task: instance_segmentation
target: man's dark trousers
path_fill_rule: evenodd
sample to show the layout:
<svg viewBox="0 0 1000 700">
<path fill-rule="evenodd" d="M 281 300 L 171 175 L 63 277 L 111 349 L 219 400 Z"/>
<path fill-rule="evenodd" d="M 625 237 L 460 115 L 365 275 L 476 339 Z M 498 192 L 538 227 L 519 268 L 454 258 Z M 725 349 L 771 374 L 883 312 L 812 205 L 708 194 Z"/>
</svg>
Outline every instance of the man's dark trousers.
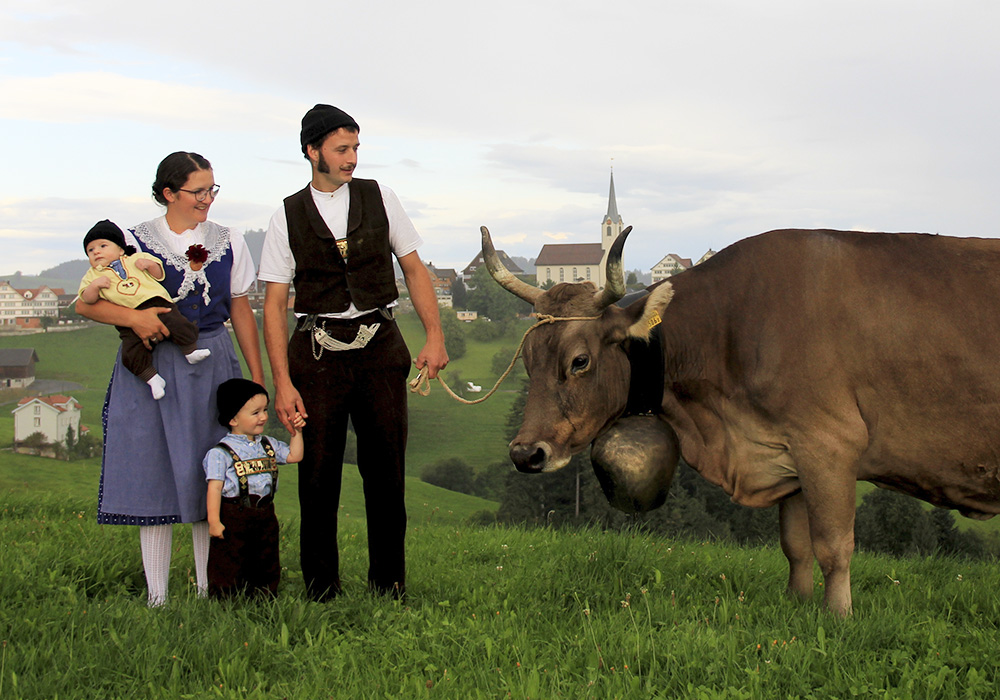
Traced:
<svg viewBox="0 0 1000 700">
<path fill-rule="evenodd" d="M 299 494 L 301 509 L 301 563 L 308 594 L 315 599 L 325 599 L 341 592 L 337 538 L 337 521 L 348 420 L 349 416 L 358 441 L 358 467 L 363 480 L 369 545 L 368 584 L 375 592 L 402 595 L 405 584 L 404 542 L 406 527 L 404 494 L 405 456 L 408 423 L 406 379 L 410 368 L 410 355 L 395 323 L 376 312 L 353 322 L 325 321 L 326 334 L 343 342 L 353 342 L 360 324 L 381 323 L 375 336 L 365 348 L 340 351 L 323 350 L 318 360 L 314 357 L 322 348 L 313 342 L 310 331 L 294 331 L 288 349 L 290 378 L 302 397 L 308 416 L 304 431 L 305 455 L 299 466 Z"/>
</svg>

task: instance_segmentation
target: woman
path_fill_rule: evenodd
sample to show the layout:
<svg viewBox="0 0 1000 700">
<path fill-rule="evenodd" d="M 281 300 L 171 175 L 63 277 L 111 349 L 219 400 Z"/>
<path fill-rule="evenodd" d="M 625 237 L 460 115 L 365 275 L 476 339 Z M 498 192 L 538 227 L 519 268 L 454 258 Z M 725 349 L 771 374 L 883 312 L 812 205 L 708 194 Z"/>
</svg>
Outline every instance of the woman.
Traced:
<svg viewBox="0 0 1000 700">
<path fill-rule="evenodd" d="M 192 523 L 198 595 L 206 594 L 209 530 L 206 518 L 206 489 L 201 459 L 226 433 L 216 420 L 215 388 L 229 378 L 241 376 L 241 369 L 224 323 L 229 318 L 253 381 L 263 385 L 264 381 L 257 325 L 246 294 L 254 281 L 254 265 L 242 234 L 206 220 L 218 191 L 210 163 L 198 154 L 177 151 L 160 162 L 152 189 L 154 199 L 166 208 L 165 215 L 126 231 L 127 243 L 162 260 L 166 278 L 163 283 L 184 315 L 199 327 L 198 347 L 211 350 L 210 358 L 196 365 L 189 364 L 174 343 L 157 344 L 169 333 L 155 309 L 137 310 L 117 306 L 102 300 L 94 304 L 77 304 L 77 313 L 97 321 L 131 328 L 154 352 L 154 362 L 167 385 L 166 396 L 154 401 L 147 385 L 123 367 L 120 352 L 114 368 L 103 412 L 104 451 L 98 509 L 99 523 L 138 525 L 150 607 L 166 602 L 173 523 Z"/>
</svg>

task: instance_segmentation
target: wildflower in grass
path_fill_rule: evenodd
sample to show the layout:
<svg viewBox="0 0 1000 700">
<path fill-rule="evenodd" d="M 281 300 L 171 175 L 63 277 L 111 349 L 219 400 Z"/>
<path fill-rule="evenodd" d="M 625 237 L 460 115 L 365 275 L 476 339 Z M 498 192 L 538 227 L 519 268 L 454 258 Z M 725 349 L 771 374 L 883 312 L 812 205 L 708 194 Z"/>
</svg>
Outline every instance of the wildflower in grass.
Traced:
<svg viewBox="0 0 1000 700">
<path fill-rule="evenodd" d="M 959 581 L 963 581 L 963 576 L 962 574 L 958 574 L 957 576 L 957 580 Z"/>
<path fill-rule="evenodd" d="M 502 565 L 498 565 L 496 568 L 497 571 L 501 571 L 503 570 L 503 566 Z"/>
<path fill-rule="evenodd" d="M 725 581 L 726 580 L 726 576 L 723 572 L 720 576 L 721 580 Z"/>
<path fill-rule="evenodd" d="M 508 545 L 506 544 L 502 544 L 501 547 L 502 550 L 506 550 L 508 549 Z"/>
</svg>

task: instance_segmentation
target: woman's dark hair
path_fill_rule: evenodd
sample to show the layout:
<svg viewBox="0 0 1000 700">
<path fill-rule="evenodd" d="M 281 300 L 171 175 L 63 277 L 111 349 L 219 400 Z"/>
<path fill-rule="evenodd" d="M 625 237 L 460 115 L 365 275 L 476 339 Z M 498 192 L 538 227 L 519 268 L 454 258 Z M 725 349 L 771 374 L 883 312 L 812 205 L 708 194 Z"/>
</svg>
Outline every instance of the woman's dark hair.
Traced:
<svg viewBox="0 0 1000 700">
<path fill-rule="evenodd" d="M 165 206 L 169 203 L 163 195 L 163 190 L 168 188 L 172 191 L 177 191 L 184 186 L 189 176 L 195 171 L 211 169 L 211 163 L 199 154 L 180 151 L 171 154 L 162 160 L 157 169 L 156 178 L 152 186 L 153 199 L 160 204 Z"/>
</svg>

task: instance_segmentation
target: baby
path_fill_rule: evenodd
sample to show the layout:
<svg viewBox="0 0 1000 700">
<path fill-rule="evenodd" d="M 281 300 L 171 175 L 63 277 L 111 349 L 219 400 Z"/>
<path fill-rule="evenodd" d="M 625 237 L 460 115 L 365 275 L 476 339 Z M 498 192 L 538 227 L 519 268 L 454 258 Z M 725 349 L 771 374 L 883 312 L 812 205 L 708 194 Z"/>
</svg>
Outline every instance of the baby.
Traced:
<svg viewBox="0 0 1000 700">
<path fill-rule="evenodd" d="M 84 303 L 93 304 L 102 298 L 112 303 L 129 308 L 142 309 L 153 307 L 164 307 L 171 309 L 158 317 L 170 332 L 170 340 L 178 346 L 190 364 L 196 364 L 210 356 L 211 350 L 197 348 L 198 328 L 178 311 L 165 288 L 159 283 L 165 276 L 161 261 L 148 253 L 137 253 L 133 246 L 126 245 L 123 231 L 108 219 L 94 225 L 84 238 L 84 245 L 91 267 L 80 283 L 79 296 Z M 149 385 L 154 399 L 161 399 L 165 394 L 166 382 L 153 365 L 152 352 L 130 328 L 117 326 L 122 343 L 122 362 L 127 369 Z"/>
</svg>

